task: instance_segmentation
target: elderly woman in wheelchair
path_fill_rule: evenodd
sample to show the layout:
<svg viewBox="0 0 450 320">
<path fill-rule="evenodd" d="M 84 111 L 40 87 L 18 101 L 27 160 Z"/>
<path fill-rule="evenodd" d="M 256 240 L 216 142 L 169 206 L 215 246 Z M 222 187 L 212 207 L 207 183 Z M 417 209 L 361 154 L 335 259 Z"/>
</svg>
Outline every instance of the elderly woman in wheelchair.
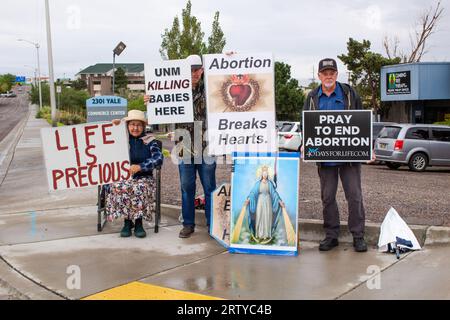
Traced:
<svg viewBox="0 0 450 320">
<path fill-rule="evenodd" d="M 122 121 L 126 122 L 129 135 L 130 159 L 130 171 L 133 179 L 114 183 L 109 186 L 109 191 L 106 196 L 106 214 L 109 221 L 119 218 L 124 218 L 124 225 L 120 233 L 121 237 L 131 237 L 133 226 L 135 236 L 139 238 L 146 238 L 146 233 L 143 227 L 143 219 L 147 221 L 152 221 L 155 208 L 155 189 L 156 187 L 152 172 L 155 167 L 162 165 L 163 157 L 161 150 L 153 136 L 145 134 L 145 130 L 147 123 L 144 112 L 137 110 L 131 110 L 126 118 L 119 120 L 113 120 L 113 123 L 117 125 Z"/>
</svg>

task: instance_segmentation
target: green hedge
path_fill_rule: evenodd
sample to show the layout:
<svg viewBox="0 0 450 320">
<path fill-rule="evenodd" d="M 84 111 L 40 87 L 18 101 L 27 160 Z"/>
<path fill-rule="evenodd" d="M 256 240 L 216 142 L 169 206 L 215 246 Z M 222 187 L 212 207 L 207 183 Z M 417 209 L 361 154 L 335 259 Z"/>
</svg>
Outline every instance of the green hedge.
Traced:
<svg viewBox="0 0 450 320">
<path fill-rule="evenodd" d="M 448 121 L 439 122 L 435 122 L 434 124 L 441 125 L 445 125 L 450 126 L 450 120 L 446 120 Z"/>
<path fill-rule="evenodd" d="M 65 125 L 74 125 L 83 123 L 87 122 L 83 115 L 75 113 L 71 113 L 66 111 L 59 111 L 58 109 L 56 116 L 58 124 L 58 126 Z M 44 106 L 42 109 L 37 112 L 36 117 L 37 118 L 39 118 L 46 119 L 49 124 L 52 124 L 51 115 L 51 108 L 48 106 Z"/>
</svg>

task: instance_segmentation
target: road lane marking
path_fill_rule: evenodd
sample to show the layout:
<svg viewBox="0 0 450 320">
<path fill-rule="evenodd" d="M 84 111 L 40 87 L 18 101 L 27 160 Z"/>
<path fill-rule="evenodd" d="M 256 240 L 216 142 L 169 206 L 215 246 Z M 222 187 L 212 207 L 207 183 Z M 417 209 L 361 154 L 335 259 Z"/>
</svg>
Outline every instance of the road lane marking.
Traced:
<svg viewBox="0 0 450 320">
<path fill-rule="evenodd" d="M 84 298 L 81 300 L 223 300 L 220 298 L 200 294 L 172 289 L 148 284 L 140 282 L 132 282 L 127 284 L 104 291 Z"/>
</svg>

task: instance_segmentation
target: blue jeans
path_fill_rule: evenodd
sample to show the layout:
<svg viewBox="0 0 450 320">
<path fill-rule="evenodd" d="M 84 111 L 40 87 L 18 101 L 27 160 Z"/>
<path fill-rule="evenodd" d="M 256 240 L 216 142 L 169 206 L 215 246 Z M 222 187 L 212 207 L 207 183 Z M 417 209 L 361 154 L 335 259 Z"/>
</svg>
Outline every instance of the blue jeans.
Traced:
<svg viewBox="0 0 450 320">
<path fill-rule="evenodd" d="M 195 226 L 195 204 L 194 204 L 196 188 L 196 172 L 198 172 L 201 183 L 202 184 L 205 196 L 205 212 L 207 225 L 210 225 L 211 215 L 211 194 L 216 188 L 216 180 L 215 176 L 216 163 L 211 164 L 202 163 L 200 164 L 188 164 L 180 163 L 179 166 L 180 181 L 182 196 L 182 206 L 183 226 Z"/>
</svg>

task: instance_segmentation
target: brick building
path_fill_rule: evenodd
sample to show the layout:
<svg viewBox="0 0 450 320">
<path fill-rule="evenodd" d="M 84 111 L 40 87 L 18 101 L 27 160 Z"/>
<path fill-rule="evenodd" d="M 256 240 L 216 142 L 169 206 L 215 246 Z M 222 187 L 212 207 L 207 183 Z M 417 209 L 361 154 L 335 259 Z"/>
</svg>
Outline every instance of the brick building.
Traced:
<svg viewBox="0 0 450 320">
<path fill-rule="evenodd" d="M 91 96 L 110 95 L 112 94 L 112 86 L 113 64 L 103 63 L 99 63 L 88 67 L 76 74 L 77 79 L 81 79 L 86 81 L 88 90 Z M 145 93 L 145 81 L 144 64 L 138 63 L 133 63 L 123 64 L 117 63 L 114 67 L 123 69 L 128 79 L 128 86 L 127 84 L 128 90 Z"/>
</svg>

